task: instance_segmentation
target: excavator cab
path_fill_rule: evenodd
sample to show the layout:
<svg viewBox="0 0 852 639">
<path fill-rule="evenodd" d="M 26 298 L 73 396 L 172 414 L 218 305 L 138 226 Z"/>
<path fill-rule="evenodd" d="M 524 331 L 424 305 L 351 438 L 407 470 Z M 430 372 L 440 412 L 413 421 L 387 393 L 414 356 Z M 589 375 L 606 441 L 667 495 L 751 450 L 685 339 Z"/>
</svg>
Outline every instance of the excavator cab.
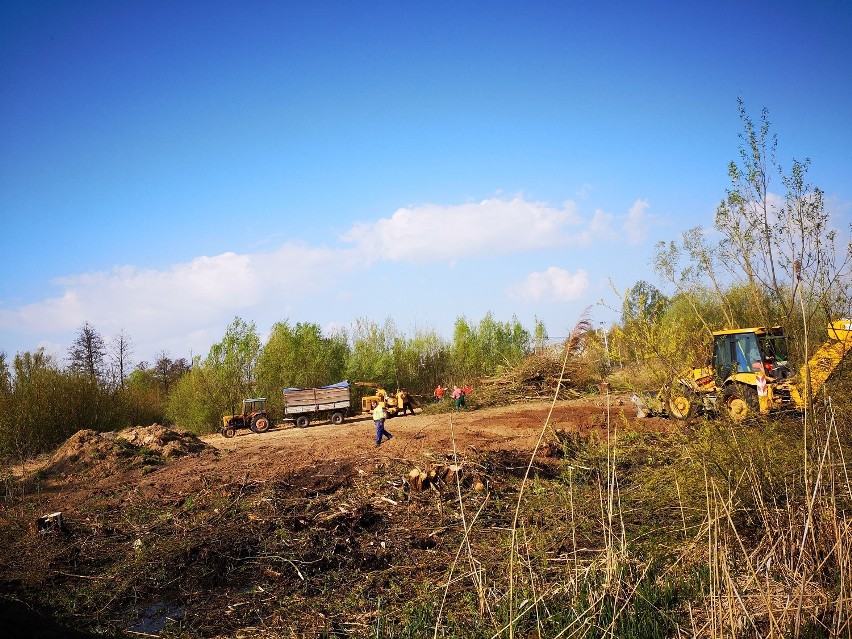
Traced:
<svg viewBox="0 0 852 639">
<path fill-rule="evenodd" d="M 771 379 L 783 379 L 789 376 L 787 339 L 781 327 L 755 328 L 715 332 L 714 339 L 712 367 L 719 383 L 724 383 L 734 378 L 741 382 L 752 383 L 749 377 L 761 372 Z"/>
</svg>

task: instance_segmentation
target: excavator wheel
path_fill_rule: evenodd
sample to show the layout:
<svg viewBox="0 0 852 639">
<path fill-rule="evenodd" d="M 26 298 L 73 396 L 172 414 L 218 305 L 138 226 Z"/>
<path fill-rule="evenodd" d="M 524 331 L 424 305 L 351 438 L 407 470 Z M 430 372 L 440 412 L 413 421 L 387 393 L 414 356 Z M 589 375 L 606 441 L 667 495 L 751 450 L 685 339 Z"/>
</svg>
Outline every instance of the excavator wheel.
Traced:
<svg viewBox="0 0 852 639">
<path fill-rule="evenodd" d="M 729 416 L 735 421 L 742 421 L 759 413 L 759 403 L 756 389 L 750 386 L 743 384 L 732 384 L 725 388 L 724 397 L 724 402 L 728 410 Z"/>
<path fill-rule="evenodd" d="M 672 394 L 669 400 L 668 405 L 670 415 L 676 419 L 683 420 L 694 417 L 697 411 L 697 404 L 693 395 L 677 392 Z"/>
<path fill-rule="evenodd" d="M 257 415 L 252 419 L 251 426 L 252 431 L 256 433 L 263 433 L 269 430 L 270 426 L 270 421 L 268 417 L 264 415 Z"/>
</svg>

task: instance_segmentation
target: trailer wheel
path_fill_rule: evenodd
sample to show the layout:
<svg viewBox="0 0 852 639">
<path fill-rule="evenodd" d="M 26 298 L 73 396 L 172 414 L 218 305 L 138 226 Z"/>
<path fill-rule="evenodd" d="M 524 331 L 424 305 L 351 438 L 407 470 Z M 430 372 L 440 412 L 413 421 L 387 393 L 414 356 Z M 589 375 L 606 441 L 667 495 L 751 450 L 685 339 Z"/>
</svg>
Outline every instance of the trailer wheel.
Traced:
<svg viewBox="0 0 852 639">
<path fill-rule="evenodd" d="M 332 424 L 337 425 L 341 425 L 344 421 L 344 417 L 343 413 L 339 412 L 336 412 L 332 414 L 331 419 Z"/>
<path fill-rule="evenodd" d="M 308 426 L 310 424 L 310 420 L 307 416 L 303 415 L 300 415 L 296 420 L 296 426 L 300 428 L 304 428 Z"/>
<path fill-rule="evenodd" d="M 221 432 L 222 436 L 226 438 L 233 438 L 235 435 L 235 430 L 232 426 L 222 427 Z"/>
<path fill-rule="evenodd" d="M 255 433 L 263 433 L 269 430 L 270 426 L 270 422 L 267 416 L 263 415 L 257 415 L 252 419 L 251 428 Z"/>
</svg>

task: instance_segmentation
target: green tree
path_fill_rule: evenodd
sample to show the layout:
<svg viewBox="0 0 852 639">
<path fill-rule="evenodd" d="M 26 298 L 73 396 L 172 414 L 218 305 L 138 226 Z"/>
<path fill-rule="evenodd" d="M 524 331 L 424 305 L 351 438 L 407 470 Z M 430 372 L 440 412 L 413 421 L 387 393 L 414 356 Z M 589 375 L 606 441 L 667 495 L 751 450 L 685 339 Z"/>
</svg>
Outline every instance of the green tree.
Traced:
<svg viewBox="0 0 852 639">
<path fill-rule="evenodd" d="M 544 322 L 536 316 L 534 323 L 533 338 L 533 343 L 535 351 L 542 351 L 547 345 L 549 337 Z"/>
<path fill-rule="evenodd" d="M 449 345 L 435 330 L 419 330 L 410 338 L 398 337 L 394 344 L 394 356 L 395 374 L 399 385 L 406 388 L 410 393 L 423 399 L 429 398 L 435 386 L 439 383 L 444 383 L 449 374 L 450 356 Z"/>
<path fill-rule="evenodd" d="M 196 358 L 189 372 L 181 376 L 171 388 L 166 403 L 166 417 L 178 426 L 196 433 L 213 432 L 219 428 L 221 415 L 231 413 L 241 407 L 243 400 L 254 395 L 256 390 L 256 367 L 260 351 L 260 342 L 255 325 L 236 317 L 228 327 L 222 340 L 212 345 L 205 359 Z"/>
<path fill-rule="evenodd" d="M 15 356 L 10 387 L 6 390 L 4 400 L 6 407 L 0 419 L 2 423 L 0 430 L 0 451 L 22 460 L 41 452 L 52 449 L 76 431 L 85 428 L 101 431 L 123 427 L 121 406 L 113 402 L 109 391 L 101 386 L 98 380 L 93 380 L 88 372 L 60 368 L 54 359 L 40 349 L 34 352 L 19 353 Z"/>
<path fill-rule="evenodd" d="M 353 382 L 370 382 L 378 384 L 392 391 L 398 384 L 395 365 L 394 348 L 397 339 L 400 335 L 391 318 L 387 318 L 382 326 L 372 320 L 360 318 L 353 324 L 350 340 L 350 352 L 346 367 L 347 378 Z"/>
<path fill-rule="evenodd" d="M 255 383 L 255 369 L 260 352 L 260 341 L 255 324 L 247 322 L 236 316 L 228 327 L 222 340 L 212 345 L 208 354 L 202 364 L 202 368 L 214 377 L 216 386 L 222 394 L 223 407 L 241 405 L 242 400 L 253 395 Z"/>
<path fill-rule="evenodd" d="M 166 419 L 166 396 L 159 381 L 155 377 L 153 371 L 147 368 L 147 362 L 141 362 L 139 366 L 128 375 L 124 386 L 118 394 L 125 409 L 128 423 L 132 425 L 145 425 L 153 423 L 164 423 Z"/>
<path fill-rule="evenodd" d="M 232 412 L 237 406 L 236 402 L 230 404 L 223 394 L 218 371 L 203 364 L 198 356 L 188 373 L 179 378 L 172 387 L 166 402 L 166 417 L 172 423 L 181 428 L 197 434 L 215 432 L 222 426 L 221 417 Z"/>
<path fill-rule="evenodd" d="M 452 372 L 456 382 L 468 382 L 485 376 L 499 374 L 504 368 L 516 365 L 529 352 L 531 344 L 531 335 L 514 316 L 510 322 L 500 322 L 495 320 L 492 313 L 488 312 L 476 326 L 469 324 L 465 317 L 461 317 L 456 320 L 452 350 Z"/>
<path fill-rule="evenodd" d="M 622 329 L 615 344 L 624 357 L 639 362 L 660 353 L 661 343 L 660 321 L 664 314 L 670 300 L 656 287 L 644 280 L 640 280 L 625 292 L 622 301 Z"/>
</svg>

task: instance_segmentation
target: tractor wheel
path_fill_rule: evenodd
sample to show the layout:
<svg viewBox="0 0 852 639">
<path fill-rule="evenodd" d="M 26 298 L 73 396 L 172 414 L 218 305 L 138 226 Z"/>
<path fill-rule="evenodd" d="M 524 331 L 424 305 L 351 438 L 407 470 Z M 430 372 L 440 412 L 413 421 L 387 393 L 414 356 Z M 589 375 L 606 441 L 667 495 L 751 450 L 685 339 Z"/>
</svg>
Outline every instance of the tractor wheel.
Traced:
<svg viewBox="0 0 852 639">
<path fill-rule="evenodd" d="M 669 399 L 668 406 L 670 415 L 676 419 L 683 420 L 694 417 L 697 411 L 697 405 L 695 396 L 689 392 L 689 394 L 677 391 Z"/>
<path fill-rule="evenodd" d="M 235 430 L 232 426 L 222 427 L 221 432 L 222 436 L 226 438 L 233 438 L 235 435 Z"/>
<path fill-rule="evenodd" d="M 344 417 L 343 413 L 339 412 L 336 412 L 332 414 L 331 419 L 332 424 L 337 425 L 341 425 L 344 421 Z"/>
<path fill-rule="evenodd" d="M 742 421 L 749 417 L 756 415 L 759 411 L 759 403 L 756 389 L 750 386 L 743 384 L 731 384 L 725 390 L 724 397 L 724 401 L 730 416 L 734 421 Z"/>
<path fill-rule="evenodd" d="M 256 433 L 263 433 L 269 430 L 270 426 L 270 422 L 269 418 L 265 415 L 257 415 L 252 419 L 251 426 L 252 431 Z"/>
<path fill-rule="evenodd" d="M 310 423 L 310 419 L 305 415 L 300 415 L 296 420 L 296 426 L 300 428 L 306 428 Z"/>
</svg>

